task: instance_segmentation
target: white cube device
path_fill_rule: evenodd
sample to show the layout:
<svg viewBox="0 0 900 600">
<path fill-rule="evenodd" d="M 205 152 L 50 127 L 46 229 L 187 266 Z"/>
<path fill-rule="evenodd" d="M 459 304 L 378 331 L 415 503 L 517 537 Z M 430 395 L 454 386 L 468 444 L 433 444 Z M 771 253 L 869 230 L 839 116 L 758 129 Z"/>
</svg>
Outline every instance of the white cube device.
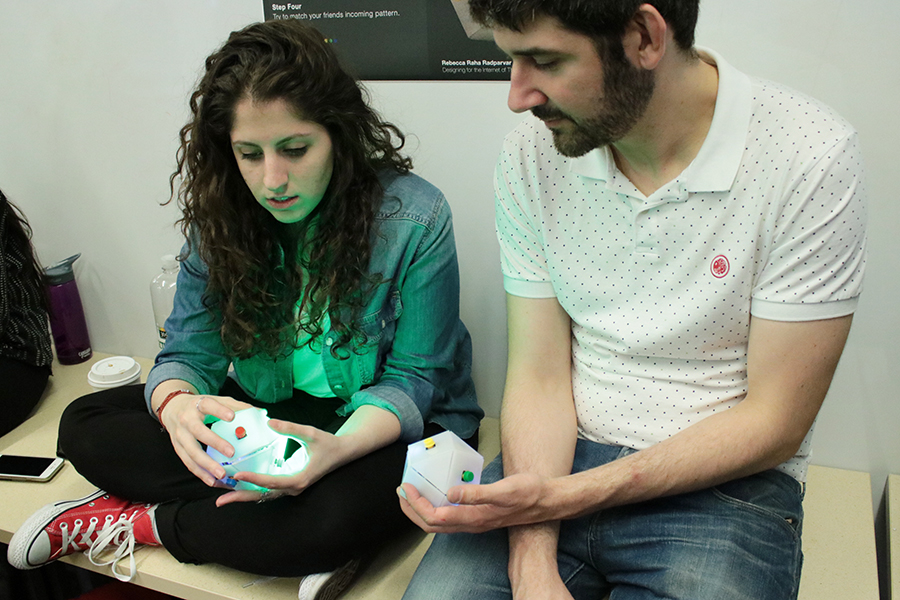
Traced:
<svg viewBox="0 0 900 600">
<path fill-rule="evenodd" d="M 422 496 L 429 500 L 434 507 L 451 505 L 446 496 L 449 488 L 463 484 L 479 484 L 484 461 L 483 457 L 451 431 L 446 431 L 437 435 L 409 445 L 402 482 L 412 484 Z"/>
<path fill-rule="evenodd" d="M 207 453 L 224 467 L 226 472 L 226 483 L 234 482 L 230 479 L 238 472 L 245 471 L 273 475 L 289 475 L 300 471 L 305 467 L 309 459 L 305 444 L 300 438 L 276 432 L 268 426 L 267 410 L 262 409 L 248 408 L 236 411 L 233 421 L 218 421 L 212 425 L 212 431 L 231 444 L 235 451 L 234 456 L 229 458 L 221 454 L 211 446 L 207 448 Z M 259 490 L 260 488 L 248 482 L 235 482 L 235 489 Z M 298 444 L 288 445 L 291 438 Z"/>
</svg>

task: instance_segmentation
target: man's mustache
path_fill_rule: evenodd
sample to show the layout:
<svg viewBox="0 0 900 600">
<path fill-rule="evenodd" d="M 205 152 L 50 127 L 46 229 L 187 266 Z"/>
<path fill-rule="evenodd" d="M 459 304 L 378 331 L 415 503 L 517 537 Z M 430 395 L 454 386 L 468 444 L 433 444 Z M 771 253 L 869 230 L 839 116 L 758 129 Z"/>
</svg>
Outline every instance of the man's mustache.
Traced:
<svg viewBox="0 0 900 600">
<path fill-rule="evenodd" d="M 568 115 L 553 107 L 549 107 L 545 105 L 536 106 L 530 109 L 533 115 L 542 120 L 569 119 Z"/>
</svg>

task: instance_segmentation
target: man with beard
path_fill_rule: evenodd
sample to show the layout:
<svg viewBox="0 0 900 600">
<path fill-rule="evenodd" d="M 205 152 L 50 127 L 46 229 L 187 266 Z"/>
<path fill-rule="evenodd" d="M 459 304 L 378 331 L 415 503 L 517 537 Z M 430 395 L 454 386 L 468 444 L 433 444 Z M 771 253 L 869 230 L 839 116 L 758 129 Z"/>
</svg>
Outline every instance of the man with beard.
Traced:
<svg viewBox="0 0 900 600">
<path fill-rule="evenodd" d="M 493 29 L 496 43 L 513 59 L 509 105 L 513 111 L 534 113 L 506 138 L 496 172 L 497 226 L 508 307 L 509 356 L 501 419 L 502 456 L 485 469 L 482 485 L 451 488 L 447 498 L 458 505 L 435 509 L 408 484 L 399 489 L 403 509 L 422 529 L 439 533 L 407 591 L 407 599 L 579 598 L 662 598 L 726 600 L 796 598 L 800 576 L 802 500 L 812 426 L 842 351 L 859 294 L 865 259 L 865 203 L 856 131 L 827 107 L 787 88 L 742 74 L 715 53 L 692 47 L 699 0 L 470 0 L 473 17 Z"/>
</svg>

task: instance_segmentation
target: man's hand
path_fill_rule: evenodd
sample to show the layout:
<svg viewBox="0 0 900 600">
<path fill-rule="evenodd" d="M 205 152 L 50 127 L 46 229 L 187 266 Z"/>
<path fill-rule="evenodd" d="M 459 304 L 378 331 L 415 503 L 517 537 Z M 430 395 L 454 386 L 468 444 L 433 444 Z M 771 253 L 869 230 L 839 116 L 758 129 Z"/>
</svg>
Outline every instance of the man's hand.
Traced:
<svg viewBox="0 0 900 600">
<path fill-rule="evenodd" d="M 475 533 L 522 524 L 540 522 L 552 519 L 542 502 L 549 490 L 548 479 L 532 474 L 515 474 L 492 484 L 455 486 L 448 491 L 447 498 L 456 506 L 435 507 L 410 484 L 403 484 L 398 490 L 402 510 L 412 521 L 426 532 L 435 533 L 447 533 L 464 532 Z"/>
</svg>

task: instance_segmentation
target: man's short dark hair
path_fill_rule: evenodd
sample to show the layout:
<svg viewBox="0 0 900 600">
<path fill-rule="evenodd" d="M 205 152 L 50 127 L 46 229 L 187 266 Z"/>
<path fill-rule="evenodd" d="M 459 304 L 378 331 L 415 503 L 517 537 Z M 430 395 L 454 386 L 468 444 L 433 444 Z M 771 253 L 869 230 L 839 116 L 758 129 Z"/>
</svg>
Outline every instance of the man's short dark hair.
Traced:
<svg viewBox="0 0 900 600">
<path fill-rule="evenodd" d="M 671 28 L 675 42 L 682 51 L 691 51 L 694 44 L 694 33 L 699 11 L 699 0 L 469 0 L 471 14 L 476 21 L 488 27 L 501 27 L 518 32 L 541 15 L 556 18 L 568 29 L 596 39 L 620 38 L 624 35 L 626 26 L 642 4 L 649 4 L 655 7 Z"/>
</svg>

